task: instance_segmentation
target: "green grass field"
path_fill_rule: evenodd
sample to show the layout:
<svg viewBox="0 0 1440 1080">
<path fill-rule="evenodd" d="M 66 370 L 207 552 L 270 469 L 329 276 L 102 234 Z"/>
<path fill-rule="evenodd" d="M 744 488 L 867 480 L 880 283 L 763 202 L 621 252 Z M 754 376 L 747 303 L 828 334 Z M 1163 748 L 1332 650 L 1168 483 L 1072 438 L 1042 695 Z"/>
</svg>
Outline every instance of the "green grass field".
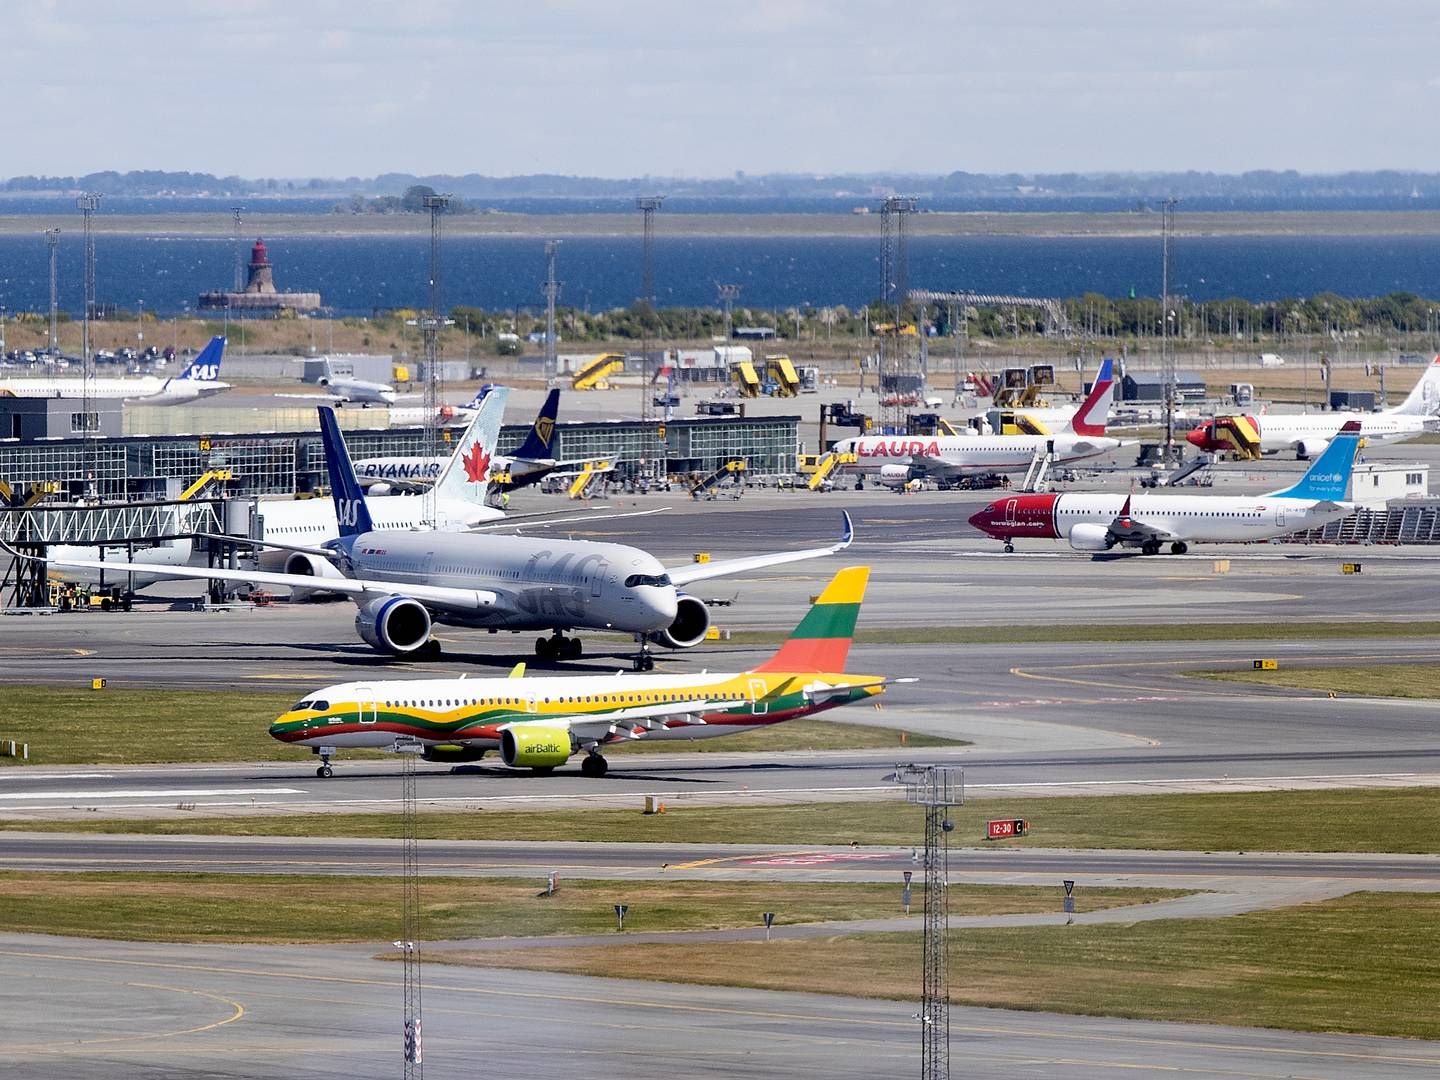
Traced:
<svg viewBox="0 0 1440 1080">
<path fill-rule="evenodd" d="M 1040 797 L 973 800 L 953 812 L 952 846 L 981 845 L 987 817 L 1025 816 L 1031 823 L 1030 836 L 1004 841 L 1005 846 L 1170 850 L 1371 852 L 1440 854 L 1440 787 L 1094 797 Z M 634 809 L 587 808 L 561 811 L 472 810 L 419 815 L 419 836 L 430 839 L 533 841 L 778 844 L 798 847 L 850 844 L 911 846 L 923 840 L 923 814 L 899 798 L 893 801 L 859 801 L 775 806 L 669 807 L 663 815 L 642 815 L 638 797 Z M 398 814 L 308 814 L 154 820 L 93 818 L 43 822 L 0 820 L 0 827 L 36 830 L 218 835 L 399 837 L 402 829 Z M 476 778 L 476 803 L 484 804 L 484 778 Z"/>
<path fill-rule="evenodd" d="M 306 751 L 278 743 L 267 735 L 269 724 L 296 700 L 295 694 L 258 691 L 188 691 L 111 688 L 101 690 L 9 685 L 0 692 L 0 739 L 28 743 L 31 764 L 118 764 L 238 761 L 289 761 L 306 764 Z M 686 750 L 704 752 L 758 750 L 777 752 L 819 749 L 874 749 L 964 744 L 959 741 L 908 733 L 880 727 L 807 719 L 788 722 L 767 730 L 725 738 L 669 743 L 624 742 L 606 750 L 624 753 Z M 0 758 L 0 767 L 19 764 L 16 759 Z M 344 757 L 366 756 L 366 752 L 346 751 Z"/>
<path fill-rule="evenodd" d="M 269 875 L 0 872 L 0 906 L 9 928 L 27 932 L 145 941 L 219 941 L 252 943 L 389 941 L 398 933 L 403 905 L 399 878 Z M 563 879 L 555 896 L 543 898 L 544 878 L 425 878 L 421 884 L 421 936 L 425 940 L 605 933 L 616 929 L 613 903 L 627 904 L 627 931 L 726 929 L 761 925 L 760 912 L 775 911 L 777 924 L 893 917 L 903 914 L 898 884 L 695 881 L 608 881 Z M 1058 911 L 1060 904 L 1058 887 L 956 885 L 950 892 L 951 911 L 957 914 L 995 914 Z M 1116 888 L 1086 892 L 1085 910 L 1150 902 L 1184 894 L 1178 891 Z"/>
<path fill-rule="evenodd" d="M 950 996 L 957 1003 L 1054 1012 L 1440 1039 L 1440 1015 L 1434 1008 L 1435 987 L 1440 984 L 1440 894 L 1360 893 L 1323 903 L 1211 920 L 1171 920 L 1120 925 L 951 931 Z M 907 933 L 768 943 L 675 944 L 432 955 L 432 961 L 562 971 L 606 976 L 907 999 L 918 997 L 920 936 Z"/>
<path fill-rule="evenodd" d="M 1194 671 L 1185 673 L 1191 676 L 1216 680 L 1336 693 L 1340 695 L 1369 697 L 1374 696 L 1432 699 L 1440 698 L 1440 664 L 1376 664 L 1367 666 L 1327 666 L 1283 667 L 1276 670 Z"/>
</svg>

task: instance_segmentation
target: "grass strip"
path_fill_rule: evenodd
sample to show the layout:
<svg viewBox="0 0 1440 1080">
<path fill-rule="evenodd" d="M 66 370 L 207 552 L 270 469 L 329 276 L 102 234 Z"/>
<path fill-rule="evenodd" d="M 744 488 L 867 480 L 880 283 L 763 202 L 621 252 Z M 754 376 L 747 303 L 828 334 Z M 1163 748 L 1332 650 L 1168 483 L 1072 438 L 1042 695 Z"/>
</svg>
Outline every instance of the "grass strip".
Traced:
<svg viewBox="0 0 1440 1080">
<path fill-rule="evenodd" d="M 1440 664 L 1377 664 L 1365 666 L 1323 666 L 1287 667 L 1266 671 L 1244 670 L 1206 670 L 1186 672 L 1188 676 L 1224 681 L 1335 693 L 1352 696 L 1430 699 L 1440 698 Z"/>
<path fill-rule="evenodd" d="M 1030 836 L 1005 841 L 1003 845 L 1102 849 L 1234 851 L 1239 850 L 1440 854 L 1440 788 L 1311 790 L 1126 796 L 1016 797 L 976 799 L 954 809 L 951 846 L 982 846 L 986 819 L 1023 816 L 1031 822 Z M 911 846 L 923 840 L 923 811 L 902 801 L 858 801 L 774 806 L 670 807 L 665 814 L 643 815 L 637 795 L 635 809 L 585 808 L 559 811 L 483 810 L 483 779 L 477 779 L 476 805 L 464 811 L 420 814 L 417 832 L 425 839 L 532 841 L 777 844 L 805 847 L 849 844 Z M 85 818 L 59 821 L 0 820 L 0 827 L 40 831 L 267 836 L 401 837 L 402 819 L 396 814 L 302 814 L 170 819 Z"/>
<path fill-rule="evenodd" d="M 951 1000 L 956 1003 L 1054 1012 L 1432 1039 L 1440 1038 L 1440 1013 L 1434 1009 L 1434 987 L 1440 984 L 1440 894 L 1356 893 L 1336 900 L 1212 920 L 1186 919 L 1119 925 L 991 929 L 950 932 Z M 906 933 L 764 943 L 634 945 L 551 950 L 431 954 L 431 962 L 561 971 L 604 976 L 905 999 L 919 997 L 921 935 Z"/>
<path fill-rule="evenodd" d="M 29 743 L 31 764 L 119 764 L 237 761 L 291 761 L 304 764 L 304 752 L 269 738 L 269 724 L 296 700 L 295 693 L 253 692 L 242 693 L 116 688 L 102 690 L 24 685 L 0 688 L 0 739 Z M 823 749 L 871 749 L 963 745 L 961 741 L 873 726 L 804 718 L 761 731 L 725 738 L 666 743 L 637 740 L 612 747 L 620 753 L 686 750 L 693 752 L 761 750 L 777 752 Z M 383 756 L 383 752 L 346 751 L 345 755 Z M 17 758 L 0 758 L 0 765 L 18 765 Z"/>
<path fill-rule="evenodd" d="M 262 943 L 387 941 L 398 932 L 403 902 L 400 878 L 361 876 L 0 872 L 0 902 L 9 928 L 25 932 L 139 941 L 205 941 Z M 562 880 L 555 896 L 542 897 L 544 878 L 445 878 L 425 878 L 420 886 L 422 938 L 431 941 L 494 937 L 605 933 L 616 930 L 613 903 L 627 904 L 627 931 L 732 929 L 760 925 L 762 911 L 774 911 L 777 924 L 895 917 L 902 914 L 898 884 L 822 883 Z M 1060 903 L 1057 887 L 955 885 L 949 890 L 952 913 L 981 915 L 1058 911 Z M 1151 902 L 1185 894 L 1170 890 L 1114 888 L 1094 891 L 1086 896 L 1086 910 Z"/>
</svg>

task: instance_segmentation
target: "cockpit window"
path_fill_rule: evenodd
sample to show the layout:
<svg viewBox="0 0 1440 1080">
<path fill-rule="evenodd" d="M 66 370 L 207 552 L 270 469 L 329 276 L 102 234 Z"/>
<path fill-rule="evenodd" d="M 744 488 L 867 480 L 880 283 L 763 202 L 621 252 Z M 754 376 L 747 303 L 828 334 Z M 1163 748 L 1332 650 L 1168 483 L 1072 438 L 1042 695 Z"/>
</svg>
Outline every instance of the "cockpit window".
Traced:
<svg viewBox="0 0 1440 1080">
<path fill-rule="evenodd" d="M 292 706 L 292 711 L 301 711 L 309 709 L 312 703 L 307 699 L 299 702 Z"/>
<path fill-rule="evenodd" d="M 642 586 L 670 587 L 672 583 L 667 573 L 662 573 L 658 575 L 632 574 L 626 578 L 624 584 L 627 589 Z"/>
<path fill-rule="evenodd" d="M 316 699 L 312 702 L 310 707 L 316 711 L 328 711 L 330 708 L 330 704 L 326 701 L 320 699 Z"/>
</svg>

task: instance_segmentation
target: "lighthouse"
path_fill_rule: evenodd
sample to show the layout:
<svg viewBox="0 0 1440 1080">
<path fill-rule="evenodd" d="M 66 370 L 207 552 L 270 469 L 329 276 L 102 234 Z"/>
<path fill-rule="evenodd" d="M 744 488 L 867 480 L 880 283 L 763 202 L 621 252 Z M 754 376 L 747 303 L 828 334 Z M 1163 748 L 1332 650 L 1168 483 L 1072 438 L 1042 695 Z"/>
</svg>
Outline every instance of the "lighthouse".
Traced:
<svg viewBox="0 0 1440 1080">
<path fill-rule="evenodd" d="M 321 308 L 321 296 L 314 292 L 279 292 L 274 284 L 273 269 L 264 240 L 258 237 L 252 248 L 246 283 L 242 292 L 206 292 L 199 297 L 199 308 L 207 310 L 223 309 L 272 316 L 303 311 L 312 311 Z"/>
<path fill-rule="evenodd" d="M 273 272 L 263 239 L 258 238 L 252 248 L 245 293 L 250 294 L 275 294 L 276 290 L 273 281 Z"/>
</svg>

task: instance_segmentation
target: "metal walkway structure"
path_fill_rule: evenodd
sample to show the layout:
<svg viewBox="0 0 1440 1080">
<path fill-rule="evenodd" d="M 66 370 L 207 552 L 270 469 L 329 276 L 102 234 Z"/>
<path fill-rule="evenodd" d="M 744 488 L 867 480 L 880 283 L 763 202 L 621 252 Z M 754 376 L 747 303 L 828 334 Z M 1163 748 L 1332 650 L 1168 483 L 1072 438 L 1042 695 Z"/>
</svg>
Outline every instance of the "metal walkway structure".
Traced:
<svg viewBox="0 0 1440 1080">
<path fill-rule="evenodd" d="M 0 540 L 13 547 L 46 547 L 54 545 L 99 546 L 138 545 L 190 537 L 200 533 L 223 533 L 223 500 L 191 500 L 169 502 L 100 504 L 91 506 L 39 506 L 0 509 Z"/>
<path fill-rule="evenodd" d="M 1017 307 L 1038 308 L 1046 313 L 1051 333 L 1069 333 L 1070 326 L 1063 302 L 1057 298 L 1030 297 L 955 291 L 909 290 L 907 296 L 911 302 L 982 307 Z"/>
</svg>

